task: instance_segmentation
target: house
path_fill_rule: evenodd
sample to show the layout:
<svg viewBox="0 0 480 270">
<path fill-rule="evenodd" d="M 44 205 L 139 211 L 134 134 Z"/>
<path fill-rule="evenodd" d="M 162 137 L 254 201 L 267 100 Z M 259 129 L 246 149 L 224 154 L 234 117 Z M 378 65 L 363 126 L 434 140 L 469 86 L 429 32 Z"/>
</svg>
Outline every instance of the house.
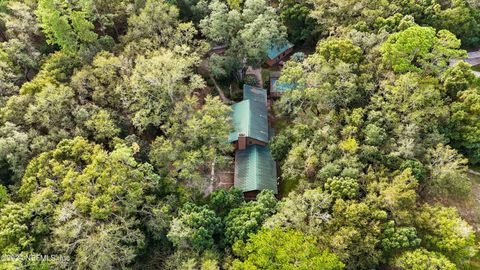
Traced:
<svg viewBox="0 0 480 270">
<path fill-rule="evenodd" d="M 260 191 L 266 189 L 272 190 L 276 194 L 278 193 L 277 184 L 277 171 L 276 164 L 271 155 L 269 148 L 265 146 L 255 145 L 251 145 L 245 149 L 236 151 L 235 156 L 234 186 L 244 192 L 244 196 L 248 199 L 255 198 Z"/>
<path fill-rule="evenodd" d="M 266 64 L 271 67 L 279 63 L 279 62 L 293 51 L 293 44 L 292 44 L 288 42 L 282 45 L 275 45 L 271 46 L 267 52 L 267 57 Z"/>
<path fill-rule="evenodd" d="M 270 189 L 277 195 L 277 168 L 276 163 L 273 159 L 269 149 L 267 145 L 273 133 L 269 124 L 267 90 L 249 85 L 244 85 L 243 90 L 243 101 L 237 103 L 231 106 L 234 131 L 229 134 L 228 142 L 234 144 L 235 148 L 235 165 L 233 179 L 233 185 L 238 189 L 242 190 L 246 199 L 254 199 L 259 192 L 264 189 Z M 225 187 L 229 187 L 231 182 L 225 181 Z"/>
<path fill-rule="evenodd" d="M 283 83 L 278 81 L 278 77 L 270 77 L 270 97 L 275 98 L 279 97 L 285 92 L 293 89 L 296 87 L 294 83 Z"/>
<path fill-rule="evenodd" d="M 232 110 L 232 116 L 234 131 L 229 134 L 228 142 L 233 143 L 236 149 L 243 150 L 248 146 L 253 144 L 262 145 L 266 145 L 269 139 L 268 130 L 268 113 L 266 105 L 262 104 L 261 102 L 257 102 L 250 100 L 245 100 L 231 106 Z"/>
</svg>

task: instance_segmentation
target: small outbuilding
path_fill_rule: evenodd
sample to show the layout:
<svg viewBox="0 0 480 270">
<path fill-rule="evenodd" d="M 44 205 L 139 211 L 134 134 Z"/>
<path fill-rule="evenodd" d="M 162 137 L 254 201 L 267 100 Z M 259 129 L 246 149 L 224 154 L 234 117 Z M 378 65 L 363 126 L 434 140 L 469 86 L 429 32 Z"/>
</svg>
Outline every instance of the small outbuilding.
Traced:
<svg viewBox="0 0 480 270">
<path fill-rule="evenodd" d="M 266 64 L 269 66 L 273 66 L 277 64 L 281 61 L 293 51 L 293 44 L 292 44 L 288 42 L 287 43 L 280 45 L 274 45 L 268 49 L 267 53 L 267 57 Z"/>
</svg>

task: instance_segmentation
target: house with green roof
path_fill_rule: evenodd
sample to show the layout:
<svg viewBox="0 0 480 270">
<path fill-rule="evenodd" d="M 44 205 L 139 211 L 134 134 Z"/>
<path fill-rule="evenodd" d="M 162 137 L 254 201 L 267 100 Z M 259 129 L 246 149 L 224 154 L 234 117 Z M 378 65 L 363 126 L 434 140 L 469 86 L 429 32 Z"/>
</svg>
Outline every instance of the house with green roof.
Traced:
<svg viewBox="0 0 480 270">
<path fill-rule="evenodd" d="M 271 134 L 269 123 L 267 103 L 267 90 L 249 85 L 245 84 L 243 88 L 243 101 L 237 103 L 232 105 L 232 118 L 234 129 L 229 135 L 228 142 L 234 144 L 236 151 L 235 153 L 234 186 L 243 191 L 246 199 L 254 199 L 257 193 L 264 189 L 270 189 L 277 195 L 277 170 L 276 163 L 273 159 L 267 144 L 270 138 Z"/>
<path fill-rule="evenodd" d="M 267 57 L 266 64 L 270 66 L 273 66 L 277 64 L 284 58 L 290 54 L 293 50 L 293 44 L 286 42 L 286 43 L 279 45 L 274 45 L 269 48 L 267 52 Z"/>
<path fill-rule="evenodd" d="M 228 142 L 234 144 L 235 148 L 238 149 L 243 150 L 249 145 L 255 144 L 260 145 L 266 145 L 269 140 L 269 136 L 268 113 L 266 105 L 261 102 L 249 100 L 248 99 L 232 105 L 232 118 L 234 129 L 234 131 L 229 134 Z"/>
<path fill-rule="evenodd" d="M 255 197 L 258 192 L 265 189 L 271 190 L 276 194 L 278 193 L 277 184 L 277 172 L 276 163 L 273 159 L 268 147 L 257 145 L 251 145 L 243 150 L 237 150 L 235 154 L 235 162 L 234 185 L 237 188 L 243 191 L 246 197 Z"/>
</svg>

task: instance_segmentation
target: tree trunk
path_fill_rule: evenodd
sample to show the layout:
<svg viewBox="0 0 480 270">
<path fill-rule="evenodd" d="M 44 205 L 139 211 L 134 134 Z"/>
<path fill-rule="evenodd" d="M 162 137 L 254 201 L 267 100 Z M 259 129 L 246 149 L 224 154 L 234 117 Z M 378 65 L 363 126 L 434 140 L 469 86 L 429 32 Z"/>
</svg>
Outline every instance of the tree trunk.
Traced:
<svg viewBox="0 0 480 270">
<path fill-rule="evenodd" d="M 471 169 L 470 170 L 469 168 L 468 173 L 475 175 L 480 176 L 480 172 L 475 171 Z"/>
<path fill-rule="evenodd" d="M 209 71 L 208 75 L 209 77 L 212 81 L 222 101 L 223 102 L 227 104 L 232 104 L 233 102 L 226 97 L 223 90 L 220 87 L 214 78 Z"/>
</svg>

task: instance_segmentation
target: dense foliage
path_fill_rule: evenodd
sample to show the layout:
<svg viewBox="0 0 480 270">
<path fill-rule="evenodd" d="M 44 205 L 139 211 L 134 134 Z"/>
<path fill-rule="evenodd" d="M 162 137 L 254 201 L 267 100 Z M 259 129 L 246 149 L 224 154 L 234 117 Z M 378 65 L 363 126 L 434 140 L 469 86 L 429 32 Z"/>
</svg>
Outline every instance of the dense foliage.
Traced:
<svg viewBox="0 0 480 270">
<path fill-rule="evenodd" d="M 480 164 L 480 80 L 471 71 L 471 66 L 463 61 L 467 50 L 480 46 L 480 3 L 471 0 L 417 1 L 389 0 L 226 0 L 0 0 L 0 269 L 392 269 L 470 269 L 479 247 L 474 228 L 454 207 L 448 207 L 444 202 L 474 197 L 468 171 Z M 275 116 L 275 135 L 269 146 L 280 168 L 280 195 L 264 189 L 254 200 L 246 201 L 241 190 L 218 188 L 221 174 L 232 170 L 233 148 L 226 141 L 232 129 L 230 101 L 236 102 L 242 83 L 263 84 L 246 70 L 261 68 L 266 75 L 270 70 L 263 65 L 270 47 L 294 42 L 295 55 L 274 70 L 281 69 L 280 81 L 294 87 L 272 103 L 271 117 Z"/>
</svg>

